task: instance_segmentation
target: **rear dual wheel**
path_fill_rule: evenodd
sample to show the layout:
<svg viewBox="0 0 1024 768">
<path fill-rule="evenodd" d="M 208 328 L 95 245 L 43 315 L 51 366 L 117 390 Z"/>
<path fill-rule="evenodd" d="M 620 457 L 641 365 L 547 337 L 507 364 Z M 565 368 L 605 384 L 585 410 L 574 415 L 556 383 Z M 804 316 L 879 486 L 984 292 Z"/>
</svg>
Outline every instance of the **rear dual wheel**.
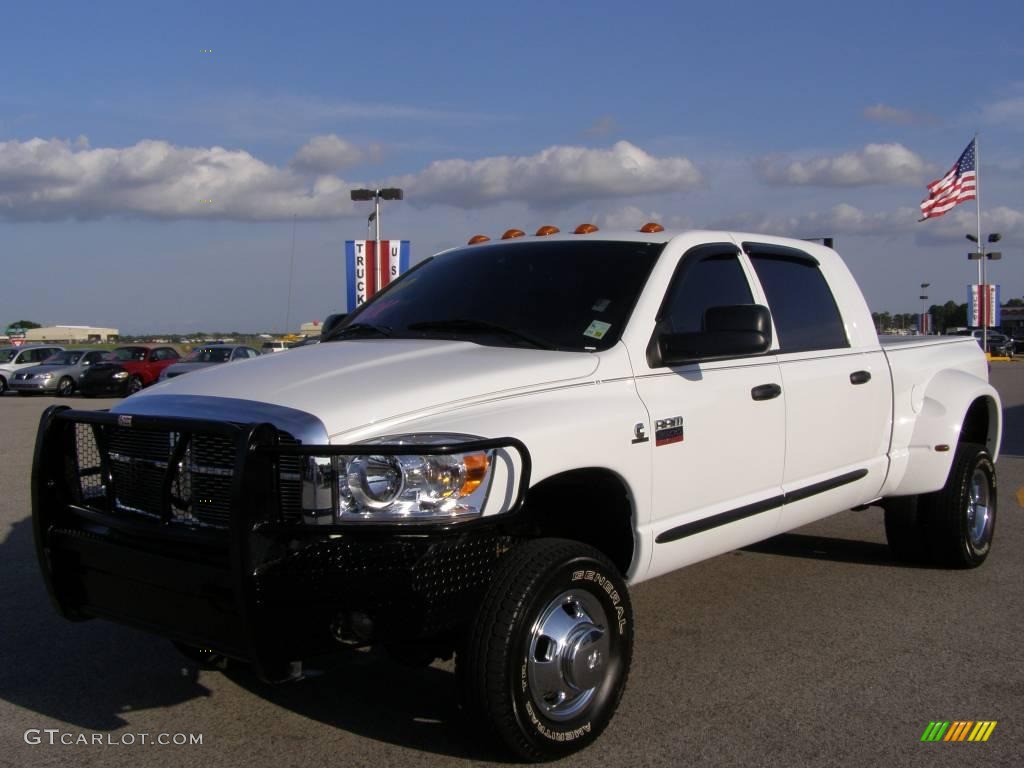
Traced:
<svg viewBox="0 0 1024 768">
<path fill-rule="evenodd" d="M 982 445 L 961 442 L 957 447 L 946 485 L 934 493 L 890 499 L 885 502 L 885 520 L 887 539 L 894 556 L 905 562 L 956 568 L 973 568 L 982 564 L 991 550 L 997 510 L 997 485 L 995 468 L 990 456 Z"/>
<path fill-rule="evenodd" d="M 555 539 L 540 539 L 526 543 L 508 553 L 501 562 L 483 600 L 464 649 L 457 657 L 457 674 L 466 715 L 477 720 L 520 757 L 535 761 L 554 759 L 576 752 L 594 741 L 611 720 L 625 688 L 632 656 L 633 618 L 627 586 L 615 567 L 599 551 L 578 542 Z"/>
</svg>

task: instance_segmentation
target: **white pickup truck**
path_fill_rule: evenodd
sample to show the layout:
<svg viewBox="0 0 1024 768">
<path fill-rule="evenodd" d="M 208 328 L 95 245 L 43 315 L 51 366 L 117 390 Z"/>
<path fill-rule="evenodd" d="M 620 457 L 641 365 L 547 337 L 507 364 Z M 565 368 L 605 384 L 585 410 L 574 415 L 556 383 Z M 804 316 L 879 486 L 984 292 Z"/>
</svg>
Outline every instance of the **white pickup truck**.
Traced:
<svg viewBox="0 0 1024 768">
<path fill-rule="evenodd" d="M 989 553 L 995 520 L 1001 409 L 982 353 L 972 338 L 927 337 L 879 342 L 865 300 L 838 254 L 819 244 L 762 235 L 707 231 L 668 233 L 648 224 L 643 231 L 516 237 L 447 251 L 422 262 L 344 320 L 319 345 L 204 371 L 154 386 L 101 413 L 51 407 L 42 418 L 34 465 L 33 510 L 39 561 L 55 606 L 68 619 L 106 618 L 165 635 L 202 661 L 251 661 L 267 680 L 301 675 L 301 662 L 342 645 L 381 643 L 407 660 L 456 655 L 457 684 L 465 709 L 525 760 L 568 755 L 594 740 L 610 721 L 626 685 L 634 637 L 629 586 L 851 508 L 881 502 L 894 558 L 951 567 L 977 567 Z"/>
</svg>

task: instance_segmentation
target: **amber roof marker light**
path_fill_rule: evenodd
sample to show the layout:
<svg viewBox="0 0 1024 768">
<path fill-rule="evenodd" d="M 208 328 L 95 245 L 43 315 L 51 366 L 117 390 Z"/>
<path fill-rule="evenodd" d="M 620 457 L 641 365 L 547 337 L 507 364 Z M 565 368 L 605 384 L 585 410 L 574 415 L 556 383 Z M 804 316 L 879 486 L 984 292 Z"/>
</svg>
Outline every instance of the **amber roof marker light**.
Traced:
<svg viewBox="0 0 1024 768">
<path fill-rule="evenodd" d="M 490 237 L 482 234 L 478 234 L 470 238 L 467 245 L 473 245 L 481 243 L 490 241 Z"/>
<path fill-rule="evenodd" d="M 643 233 L 656 233 L 664 231 L 664 227 L 660 224 L 656 222 L 648 222 L 641 227 L 639 231 Z"/>
<path fill-rule="evenodd" d="M 580 225 L 574 230 L 574 234 L 587 234 L 599 231 L 599 228 L 595 225 L 591 223 L 585 223 Z"/>
<path fill-rule="evenodd" d="M 521 230 L 512 228 L 508 230 L 502 235 L 501 240 L 512 239 L 521 237 L 525 236 L 525 232 Z"/>
<path fill-rule="evenodd" d="M 547 236 L 560 233 L 560 231 L 558 227 L 551 225 L 544 225 L 539 228 L 535 234 L 538 236 Z"/>
</svg>

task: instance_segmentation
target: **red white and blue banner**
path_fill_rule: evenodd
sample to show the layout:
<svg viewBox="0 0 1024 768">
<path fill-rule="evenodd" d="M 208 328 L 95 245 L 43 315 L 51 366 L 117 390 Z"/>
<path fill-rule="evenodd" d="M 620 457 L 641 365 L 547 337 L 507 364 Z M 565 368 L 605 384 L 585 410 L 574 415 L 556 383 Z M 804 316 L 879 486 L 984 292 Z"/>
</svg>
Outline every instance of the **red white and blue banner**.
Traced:
<svg viewBox="0 0 1024 768">
<path fill-rule="evenodd" d="M 409 268 L 410 252 L 410 240 L 380 240 L 382 259 L 378 259 L 376 240 L 348 240 L 346 246 L 348 303 L 347 307 L 350 312 L 376 294 Z"/>
<path fill-rule="evenodd" d="M 1000 286 L 996 284 L 981 285 L 977 284 L 968 285 L 968 311 L 967 315 L 968 325 L 972 327 L 980 327 L 984 324 L 988 327 L 998 327 L 1001 323 Z M 987 315 L 987 322 L 983 322 Z"/>
</svg>

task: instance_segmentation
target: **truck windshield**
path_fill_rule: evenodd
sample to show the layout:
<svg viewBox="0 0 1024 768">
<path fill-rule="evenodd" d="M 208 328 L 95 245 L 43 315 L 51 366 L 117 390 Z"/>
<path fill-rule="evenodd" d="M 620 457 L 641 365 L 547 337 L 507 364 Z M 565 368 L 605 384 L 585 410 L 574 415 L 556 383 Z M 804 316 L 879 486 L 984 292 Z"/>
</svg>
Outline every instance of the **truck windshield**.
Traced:
<svg viewBox="0 0 1024 768">
<path fill-rule="evenodd" d="M 607 349 L 617 342 L 664 243 L 589 241 L 512 243 L 464 248 L 444 253 L 422 263 L 350 315 L 330 335 L 329 340 L 380 338 L 425 338 L 466 340 L 493 346 L 509 346 L 586 352 Z"/>
</svg>

